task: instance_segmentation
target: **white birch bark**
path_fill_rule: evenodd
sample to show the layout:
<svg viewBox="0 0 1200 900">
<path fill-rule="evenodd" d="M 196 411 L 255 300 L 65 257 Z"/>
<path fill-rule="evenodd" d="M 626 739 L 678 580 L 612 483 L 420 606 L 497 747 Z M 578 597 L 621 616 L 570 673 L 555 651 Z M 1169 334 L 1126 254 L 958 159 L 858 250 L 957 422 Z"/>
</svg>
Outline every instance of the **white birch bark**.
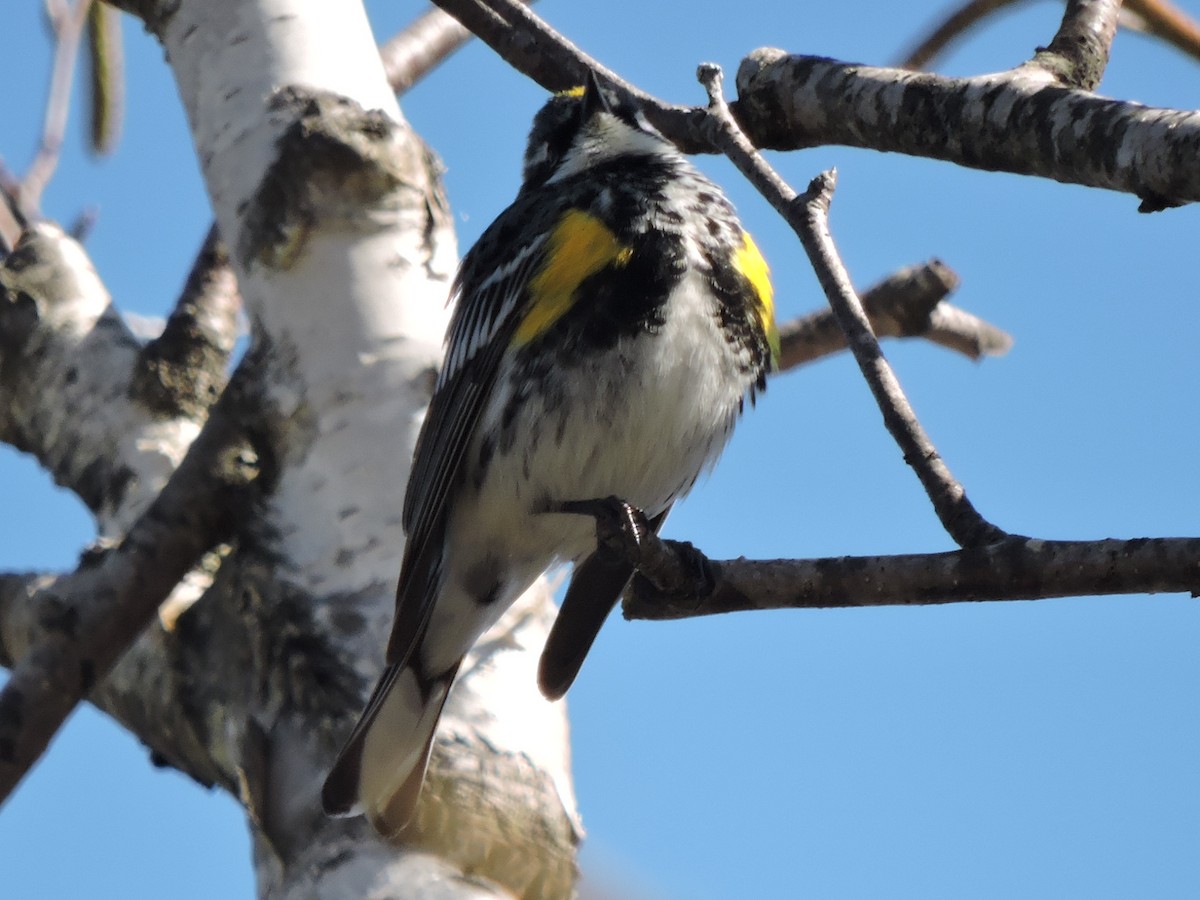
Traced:
<svg viewBox="0 0 1200 900">
<path fill-rule="evenodd" d="M 265 897 L 567 897 L 573 890 L 579 830 L 571 786 L 565 705 L 542 700 L 533 671 L 554 609 L 545 583 L 535 586 L 484 639 L 470 660 L 441 725 L 415 845 L 399 848 L 382 843 L 362 820 L 329 820 L 320 813 L 318 792 L 325 770 L 380 667 L 403 543 L 400 514 L 411 452 L 438 362 L 457 250 L 434 159 L 404 120 L 386 81 L 364 13 L 358 4 L 283 0 L 186 0 L 126 4 L 162 42 L 176 78 L 221 234 L 230 251 L 255 342 L 247 363 L 275 443 L 271 488 L 261 508 L 247 509 L 238 542 L 192 582 L 181 613 L 151 627 L 91 697 L 151 746 L 156 757 L 240 797 L 253 833 L 259 893 Z M 37 325 L 71 357 L 87 339 L 103 345 L 77 386 L 60 374 L 51 381 L 63 390 L 30 393 L 30 407 L 9 409 L 6 430 L 43 436 L 26 447 L 76 491 L 79 470 L 113 456 L 137 467 L 137 490 L 93 503 L 103 531 L 117 535 L 172 470 L 201 423 L 184 418 L 166 423 L 126 397 L 139 346 L 111 310 L 102 286 L 78 246 L 48 229 L 49 271 Z M 18 657 L 37 638 L 40 578 L 0 594 L 0 660 Z"/>
</svg>

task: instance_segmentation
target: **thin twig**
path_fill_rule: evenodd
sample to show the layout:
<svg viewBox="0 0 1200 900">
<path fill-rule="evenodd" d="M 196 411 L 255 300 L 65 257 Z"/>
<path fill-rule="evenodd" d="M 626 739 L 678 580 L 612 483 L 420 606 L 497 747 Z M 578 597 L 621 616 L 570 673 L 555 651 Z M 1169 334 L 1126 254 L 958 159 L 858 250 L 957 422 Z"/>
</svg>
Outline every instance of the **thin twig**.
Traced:
<svg viewBox="0 0 1200 900">
<path fill-rule="evenodd" d="M 951 304 L 943 302 L 935 307 L 929 316 L 929 328 L 922 336 L 925 340 L 977 360 L 985 356 L 1002 356 L 1011 349 L 1013 342 L 1011 335 L 969 312 Z"/>
<path fill-rule="evenodd" d="M 16 186 L 7 179 L 7 171 L 0 162 L 0 258 L 11 252 L 19 240 L 25 224 L 25 218 L 20 212 L 16 197 Z"/>
<path fill-rule="evenodd" d="M 514 68 L 550 91 L 558 91 L 585 83 L 590 71 L 603 86 L 614 88 L 637 103 L 651 122 L 685 152 L 695 153 L 715 152 L 712 143 L 704 131 L 706 118 L 702 111 L 693 107 L 668 104 L 631 84 L 581 50 L 517 0 L 432 0 L 436 4 L 461 22 Z"/>
<path fill-rule="evenodd" d="M 710 96 L 709 109 L 726 155 L 795 230 L 805 248 L 852 351 L 883 414 L 885 425 L 904 453 L 905 460 L 913 468 L 926 491 L 943 526 L 961 547 L 977 547 L 1004 539 L 1006 533 L 987 522 L 972 506 L 961 484 L 955 480 L 916 417 L 881 350 L 834 245 L 828 229 L 828 210 L 835 180 L 833 173 L 824 173 L 813 181 L 805 195 L 800 197 L 772 169 L 739 130 L 721 93 L 721 71 L 717 65 L 702 65 L 697 74 Z"/>
<path fill-rule="evenodd" d="M 1194 59 L 1200 60 L 1200 24 L 1183 10 L 1166 0 L 1126 0 L 1124 9 L 1127 14 L 1126 20 L 1136 17 L 1141 30 L 1170 44 Z"/>
<path fill-rule="evenodd" d="M 1166 0 L 1125 0 L 1121 25 L 1132 30 L 1142 31 L 1168 43 L 1194 59 L 1200 59 L 1200 24 L 1183 10 Z M 917 43 L 897 65 L 901 68 L 916 70 L 927 70 L 935 59 L 984 20 L 1006 9 L 1021 5 L 1029 0 L 969 0 L 938 23 L 928 34 Z"/>
<path fill-rule="evenodd" d="M 380 51 L 389 85 L 396 94 L 403 94 L 475 35 L 444 10 L 429 9 L 382 45 Z"/>
<path fill-rule="evenodd" d="M 46 16 L 46 20 L 50 28 L 52 33 L 56 35 L 69 14 L 69 7 L 66 0 L 44 0 L 43 9 Z"/>
<path fill-rule="evenodd" d="M 962 485 L 955 479 L 917 418 L 875 337 L 834 244 L 828 225 L 829 207 L 835 184 L 835 174 L 830 172 L 817 177 L 803 196 L 792 205 L 802 207 L 803 219 L 791 221 L 806 250 L 864 376 L 880 408 L 886 426 L 925 489 L 943 526 L 961 547 L 977 547 L 997 542 L 1006 536 L 1004 532 L 984 519 L 971 504 Z"/>
<path fill-rule="evenodd" d="M 994 13 L 1029 0 L 971 0 L 953 11 L 897 63 L 898 67 L 911 70 L 923 70 L 953 42 L 962 37 L 977 24 Z"/>
<path fill-rule="evenodd" d="M 20 208 L 25 215 L 32 216 L 40 207 L 41 197 L 59 162 L 70 106 L 70 95 L 79 44 L 85 27 L 92 0 L 78 0 L 70 14 L 60 21 L 56 30 L 57 40 L 54 57 L 50 89 L 45 111 L 41 141 L 34 160 L 22 181 L 19 196 Z"/>
</svg>

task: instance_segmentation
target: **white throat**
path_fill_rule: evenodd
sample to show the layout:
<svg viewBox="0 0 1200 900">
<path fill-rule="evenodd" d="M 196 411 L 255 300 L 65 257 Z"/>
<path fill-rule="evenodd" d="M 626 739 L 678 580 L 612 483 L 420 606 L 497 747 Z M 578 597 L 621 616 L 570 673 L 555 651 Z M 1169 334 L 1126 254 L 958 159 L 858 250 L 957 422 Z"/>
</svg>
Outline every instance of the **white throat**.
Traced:
<svg viewBox="0 0 1200 900">
<path fill-rule="evenodd" d="M 665 156 L 672 154 L 672 148 L 657 136 L 630 126 L 611 114 L 600 113 L 583 129 L 558 168 L 547 184 L 554 183 L 618 156 Z"/>
</svg>

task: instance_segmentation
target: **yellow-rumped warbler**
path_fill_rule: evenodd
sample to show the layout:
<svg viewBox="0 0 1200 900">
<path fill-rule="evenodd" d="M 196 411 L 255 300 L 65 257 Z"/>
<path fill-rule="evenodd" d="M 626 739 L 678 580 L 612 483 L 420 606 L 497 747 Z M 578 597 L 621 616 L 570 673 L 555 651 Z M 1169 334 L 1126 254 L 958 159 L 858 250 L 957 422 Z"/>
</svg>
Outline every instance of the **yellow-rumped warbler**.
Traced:
<svg viewBox="0 0 1200 900">
<path fill-rule="evenodd" d="M 648 123 L 640 110 L 592 84 L 554 96 L 536 116 L 526 152 L 521 192 L 465 256 L 451 296 L 457 305 L 449 328 L 445 361 L 417 445 L 402 515 L 407 537 L 386 670 L 325 784 L 322 801 L 330 814 L 366 813 L 378 831 L 392 836 L 407 824 L 415 810 L 438 719 L 463 657 L 482 634 L 554 560 L 576 561 L 574 576 L 542 657 L 538 683 L 551 700 L 566 693 L 598 630 L 633 575 L 632 565 L 596 550 L 596 524 L 577 511 L 598 498 L 615 498 L 643 512 L 654 529 L 722 450 L 747 397 L 762 389 L 778 351 L 768 267 L 724 194 Z"/>
</svg>

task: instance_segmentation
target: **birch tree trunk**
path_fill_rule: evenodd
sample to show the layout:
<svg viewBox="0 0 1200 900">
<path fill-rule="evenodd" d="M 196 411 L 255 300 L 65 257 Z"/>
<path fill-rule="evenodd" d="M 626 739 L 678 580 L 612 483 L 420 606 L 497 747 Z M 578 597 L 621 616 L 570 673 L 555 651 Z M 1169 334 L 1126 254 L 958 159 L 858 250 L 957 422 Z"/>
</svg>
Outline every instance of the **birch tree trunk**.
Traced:
<svg viewBox="0 0 1200 900">
<path fill-rule="evenodd" d="M 457 252 L 437 159 L 406 122 L 387 83 L 364 12 L 356 3 L 306 3 L 299 0 L 188 0 L 126 3 L 161 42 L 174 72 L 217 222 L 251 326 L 252 344 L 230 387 L 252 411 L 252 441 L 266 489 L 257 503 L 240 511 L 233 541 L 181 584 L 159 618 L 90 697 L 165 760 L 198 780 L 234 792 L 247 810 L 261 897 L 567 897 L 573 890 L 579 829 L 570 777 L 565 704 L 547 704 L 536 691 L 535 662 L 555 609 L 545 583 L 537 584 L 474 649 L 442 720 L 414 843 L 401 849 L 383 844 L 363 819 L 330 820 L 320 812 L 319 785 L 381 665 L 403 543 L 400 515 L 411 453 L 438 364 Z M 125 327 L 79 245 L 48 224 L 30 231 L 6 264 L 5 287 L 21 300 L 5 307 L 3 438 L 30 452 L 94 509 L 102 533 L 116 539 L 157 494 L 204 423 L 208 402 L 156 404 L 145 384 L 149 358 Z M 11 664 L 44 637 L 55 579 L 5 583 L 0 591 L 0 661 Z M 210 304 L 207 311 L 229 325 L 233 316 Z"/>
</svg>

